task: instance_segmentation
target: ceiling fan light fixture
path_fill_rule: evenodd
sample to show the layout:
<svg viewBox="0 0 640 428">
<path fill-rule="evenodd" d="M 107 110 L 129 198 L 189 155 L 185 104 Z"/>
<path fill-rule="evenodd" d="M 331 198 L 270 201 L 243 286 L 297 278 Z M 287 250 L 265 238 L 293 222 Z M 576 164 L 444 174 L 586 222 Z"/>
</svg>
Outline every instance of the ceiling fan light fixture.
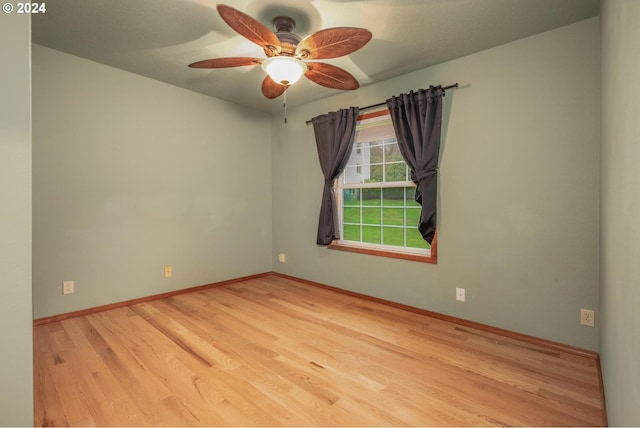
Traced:
<svg viewBox="0 0 640 428">
<path fill-rule="evenodd" d="M 269 58 L 262 62 L 262 67 L 273 81 L 282 85 L 287 86 L 293 84 L 298 81 L 303 74 L 307 71 L 307 65 L 302 61 L 295 58 L 283 56 L 279 56 Z"/>
</svg>

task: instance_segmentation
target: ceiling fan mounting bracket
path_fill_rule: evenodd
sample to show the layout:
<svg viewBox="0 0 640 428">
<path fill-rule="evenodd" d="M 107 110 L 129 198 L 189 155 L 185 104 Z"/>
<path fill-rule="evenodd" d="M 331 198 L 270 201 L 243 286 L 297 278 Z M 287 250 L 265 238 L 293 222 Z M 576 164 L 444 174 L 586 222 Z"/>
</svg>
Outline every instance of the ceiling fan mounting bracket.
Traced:
<svg viewBox="0 0 640 428">
<path fill-rule="evenodd" d="M 295 28 L 296 23 L 294 19 L 288 16 L 277 16 L 272 21 L 275 28 L 277 32 L 287 32 L 292 33 Z"/>
<path fill-rule="evenodd" d="M 310 51 L 306 49 L 301 49 L 297 54 L 297 56 L 301 59 L 305 59 L 309 57 L 310 55 Z"/>
<path fill-rule="evenodd" d="M 281 49 L 282 48 L 271 45 L 265 45 L 263 49 L 267 57 L 271 57 L 279 55 L 281 51 Z"/>
</svg>

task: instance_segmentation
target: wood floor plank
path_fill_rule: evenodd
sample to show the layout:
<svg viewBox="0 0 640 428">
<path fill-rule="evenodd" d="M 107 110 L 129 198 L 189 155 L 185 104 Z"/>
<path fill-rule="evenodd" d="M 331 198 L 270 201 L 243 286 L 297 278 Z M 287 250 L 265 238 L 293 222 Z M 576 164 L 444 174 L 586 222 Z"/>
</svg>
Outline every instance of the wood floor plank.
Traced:
<svg viewBox="0 0 640 428">
<path fill-rule="evenodd" d="M 35 406 L 35 413 L 34 420 L 39 421 L 40 426 L 68 426 L 69 424 L 58 393 L 56 386 L 49 369 L 57 363 L 56 358 L 50 353 L 52 337 L 46 326 L 34 328 L 34 343 L 40 345 L 34 348 L 34 399 L 35 403 L 49 403 L 49 406 Z"/>
<path fill-rule="evenodd" d="M 267 276 L 68 319 L 34 327 L 34 370 L 35 424 L 41 426 L 367 426 L 598 426 L 604 424 L 596 359 L 525 342 L 280 277 Z"/>
</svg>

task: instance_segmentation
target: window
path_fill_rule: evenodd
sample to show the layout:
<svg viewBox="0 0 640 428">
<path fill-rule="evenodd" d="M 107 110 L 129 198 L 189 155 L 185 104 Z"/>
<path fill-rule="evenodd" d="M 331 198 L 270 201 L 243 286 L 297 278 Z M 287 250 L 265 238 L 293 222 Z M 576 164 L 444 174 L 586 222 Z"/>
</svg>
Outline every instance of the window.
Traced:
<svg viewBox="0 0 640 428">
<path fill-rule="evenodd" d="M 435 251 L 422 237 L 417 228 L 421 207 L 414 199 L 415 185 L 410 179 L 410 171 L 399 150 L 389 112 L 384 110 L 359 117 L 353 149 L 349 161 L 342 174 L 336 180 L 336 195 L 342 239 L 332 244 L 331 248 L 435 263 Z"/>
</svg>

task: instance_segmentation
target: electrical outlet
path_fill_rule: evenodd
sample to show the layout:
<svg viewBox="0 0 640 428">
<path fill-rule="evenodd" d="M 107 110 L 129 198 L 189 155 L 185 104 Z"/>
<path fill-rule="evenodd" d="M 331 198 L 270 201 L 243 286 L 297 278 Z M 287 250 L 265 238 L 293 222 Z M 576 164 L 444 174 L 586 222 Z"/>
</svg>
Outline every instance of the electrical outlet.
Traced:
<svg viewBox="0 0 640 428">
<path fill-rule="evenodd" d="M 581 309 L 580 314 L 580 321 L 581 325 L 583 325 L 593 327 L 595 326 L 595 315 L 593 310 Z"/>
<path fill-rule="evenodd" d="M 465 300 L 465 289 L 463 288 L 456 288 L 456 300 L 464 302 Z"/>
<path fill-rule="evenodd" d="M 172 276 L 172 266 L 165 266 L 164 269 L 164 277 L 167 278 L 171 278 Z"/>
<path fill-rule="evenodd" d="M 63 281 L 63 294 L 70 294 L 74 293 L 74 281 Z"/>
<path fill-rule="evenodd" d="M 286 255 L 284 253 L 280 253 L 278 257 L 279 262 L 281 263 L 285 263 L 286 261 Z"/>
</svg>

